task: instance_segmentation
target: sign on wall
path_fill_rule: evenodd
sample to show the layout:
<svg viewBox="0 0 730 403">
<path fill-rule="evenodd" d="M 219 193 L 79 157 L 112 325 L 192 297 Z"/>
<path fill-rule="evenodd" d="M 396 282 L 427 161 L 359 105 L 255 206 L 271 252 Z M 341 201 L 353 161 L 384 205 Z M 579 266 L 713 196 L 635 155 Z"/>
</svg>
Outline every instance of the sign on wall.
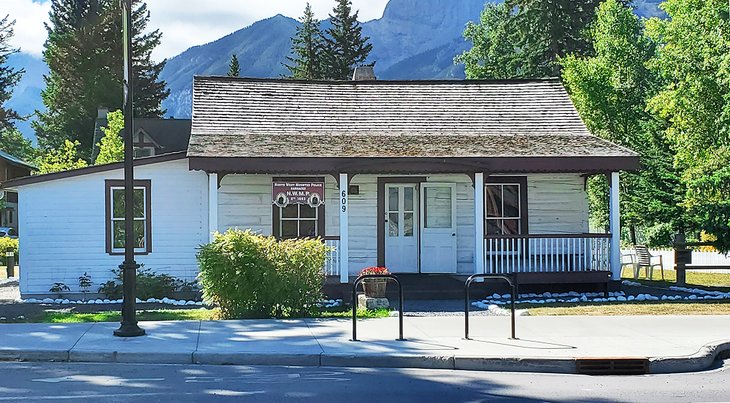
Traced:
<svg viewBox="0 0 730 403">
<path fill-rule="evenodd" d="M 325 190 L 324 182 L 273 182 L 272 187 L 272 191 L 273 203 L 279 207 L 285 207 L 291 204 L 303 204 L 315 208 L 323 204 L 325 200 L 324 194 Z"/>
</svg>

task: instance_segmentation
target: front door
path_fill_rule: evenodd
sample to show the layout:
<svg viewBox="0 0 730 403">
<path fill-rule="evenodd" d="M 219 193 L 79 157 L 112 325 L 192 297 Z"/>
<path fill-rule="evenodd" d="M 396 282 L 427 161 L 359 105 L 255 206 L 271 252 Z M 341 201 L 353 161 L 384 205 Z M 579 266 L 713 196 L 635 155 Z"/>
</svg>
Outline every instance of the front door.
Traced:
<svg viewBox="0 0 730 403">
<path fill-rule="evenodd" d="M 414 184 L 386 184 L 386 192 L 385 259 L 386 267 L 391 271 L 397 273 L 418 273 L 418 212 L 418 186 Z"/>
<path fill-rule="evenodd" d="M 421 273 L 455 273 L 457 269 L 456 226 L 456 188 L 454 184 L 423 183 L 420 196 L 421 202 Z"/>
</svg>

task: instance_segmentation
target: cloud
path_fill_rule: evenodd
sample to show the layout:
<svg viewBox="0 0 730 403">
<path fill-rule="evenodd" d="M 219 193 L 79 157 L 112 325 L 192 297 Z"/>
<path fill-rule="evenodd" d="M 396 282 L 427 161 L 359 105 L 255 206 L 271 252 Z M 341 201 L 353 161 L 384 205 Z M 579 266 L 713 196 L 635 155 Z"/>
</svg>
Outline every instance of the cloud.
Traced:
<svg viewBox="0 0 730 403">
<path fill-rule="evenodd" d="M 43 44 L 47 38 L 47 33 L 44 27 L 44 22 L 48 21 L 48 14 L 50 10 L 50 3 L 27 0 L 0 0 L 0 18 L 9 15 L 11 20 L 17 21 L 14 28 L 15 35 L 11 43 L 12 46 L 20 48 L 22 52 L 36 56 L 40 56 L 43 50 Z"/>
<path fill-rule="evenodd" d="M 297 19 L 303 13 L 307 0 L 184 0 L 185 7 L 180 6 L 180 0 L 155 0 L 146 2 L 151 13 L 150 28 L 160 28 L 163 34 L 162 44 L 155 50 L 154 57 L 158 59 L 174 56 L 192 46 L 208 43 L 237 30 L 246 27 L 259 20 L 281 14 Z M 353 10 L 359 10 L 359 20 L 364 21 L 380 18 L 388 0 L 353 0 Z M 335 4 L 335 0 L 308 0 L 319 19 L 326 19 Z"/>
<path fill-rule="evenodd" d="M 308 0 L 147 0 L 147 4 L 151 14 L 150 29 L 160 29 L 163 34 L 162 44 L 153 52 L 153 57 L 158 60 L 175 56 L 190 47 L 210 42 L 262 19 L 281 14 L 297 19 L 302 13 Z M 51 3 L 47 0 L 0 0 L 0 17 L 9 14 L 16 22 L 13 46 L 20 47 L 22 51 L 40 57 L 47 34 L 43 25 L 48 19 Z M 359 15 L 361 22 L 380 18 L 388 0 L 353 0 L 353 9 L 360 11 Z M 326 19 L 335 4 L 335 0 L 309 0 L 318 19 Z"/>
</svg>

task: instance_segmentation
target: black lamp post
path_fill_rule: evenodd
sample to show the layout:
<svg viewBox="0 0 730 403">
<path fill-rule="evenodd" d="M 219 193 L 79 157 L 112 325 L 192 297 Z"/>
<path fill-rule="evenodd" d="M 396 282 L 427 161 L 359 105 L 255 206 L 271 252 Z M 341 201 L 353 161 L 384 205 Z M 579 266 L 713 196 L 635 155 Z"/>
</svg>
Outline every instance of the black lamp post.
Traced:
<svg viewBox="0 0 730 403">
<path fill-rule="evenodd" d="M 124 54 L 124 117 L 125 121 L 124 140 L 124 168 L 125 244 L 125 261 L 119 266 L 123 273 L 123 298 L 121 326 L 113 332 L 115 336 L 124 337 L 135 337 L 144 335 L 145 331 L 138 326 L 135 303 L 136 297 L 136 271 L 140 266 L 134 261 L 134 219 L 133 215 L 134 197 L 133 150 L 133 90 L 132 57 L 132 34 L 131 30 L 132 8 L 132 0 L 121 0 L 123 15 Z"/>
</svg>

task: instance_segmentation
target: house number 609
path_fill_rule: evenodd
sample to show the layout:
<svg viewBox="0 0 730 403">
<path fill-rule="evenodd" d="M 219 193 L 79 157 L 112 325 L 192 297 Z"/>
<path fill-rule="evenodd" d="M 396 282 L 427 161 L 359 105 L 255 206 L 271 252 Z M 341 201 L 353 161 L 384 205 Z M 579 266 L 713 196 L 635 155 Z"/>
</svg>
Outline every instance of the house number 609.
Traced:
<svg viewBox="0 0 730 403">
<path fill-rule="evenodd" d="M 341 208 L 342 212 L 347 212 L 347 193 L 346 191 L 342 191 L 341 198 Z"/>
</svg>

